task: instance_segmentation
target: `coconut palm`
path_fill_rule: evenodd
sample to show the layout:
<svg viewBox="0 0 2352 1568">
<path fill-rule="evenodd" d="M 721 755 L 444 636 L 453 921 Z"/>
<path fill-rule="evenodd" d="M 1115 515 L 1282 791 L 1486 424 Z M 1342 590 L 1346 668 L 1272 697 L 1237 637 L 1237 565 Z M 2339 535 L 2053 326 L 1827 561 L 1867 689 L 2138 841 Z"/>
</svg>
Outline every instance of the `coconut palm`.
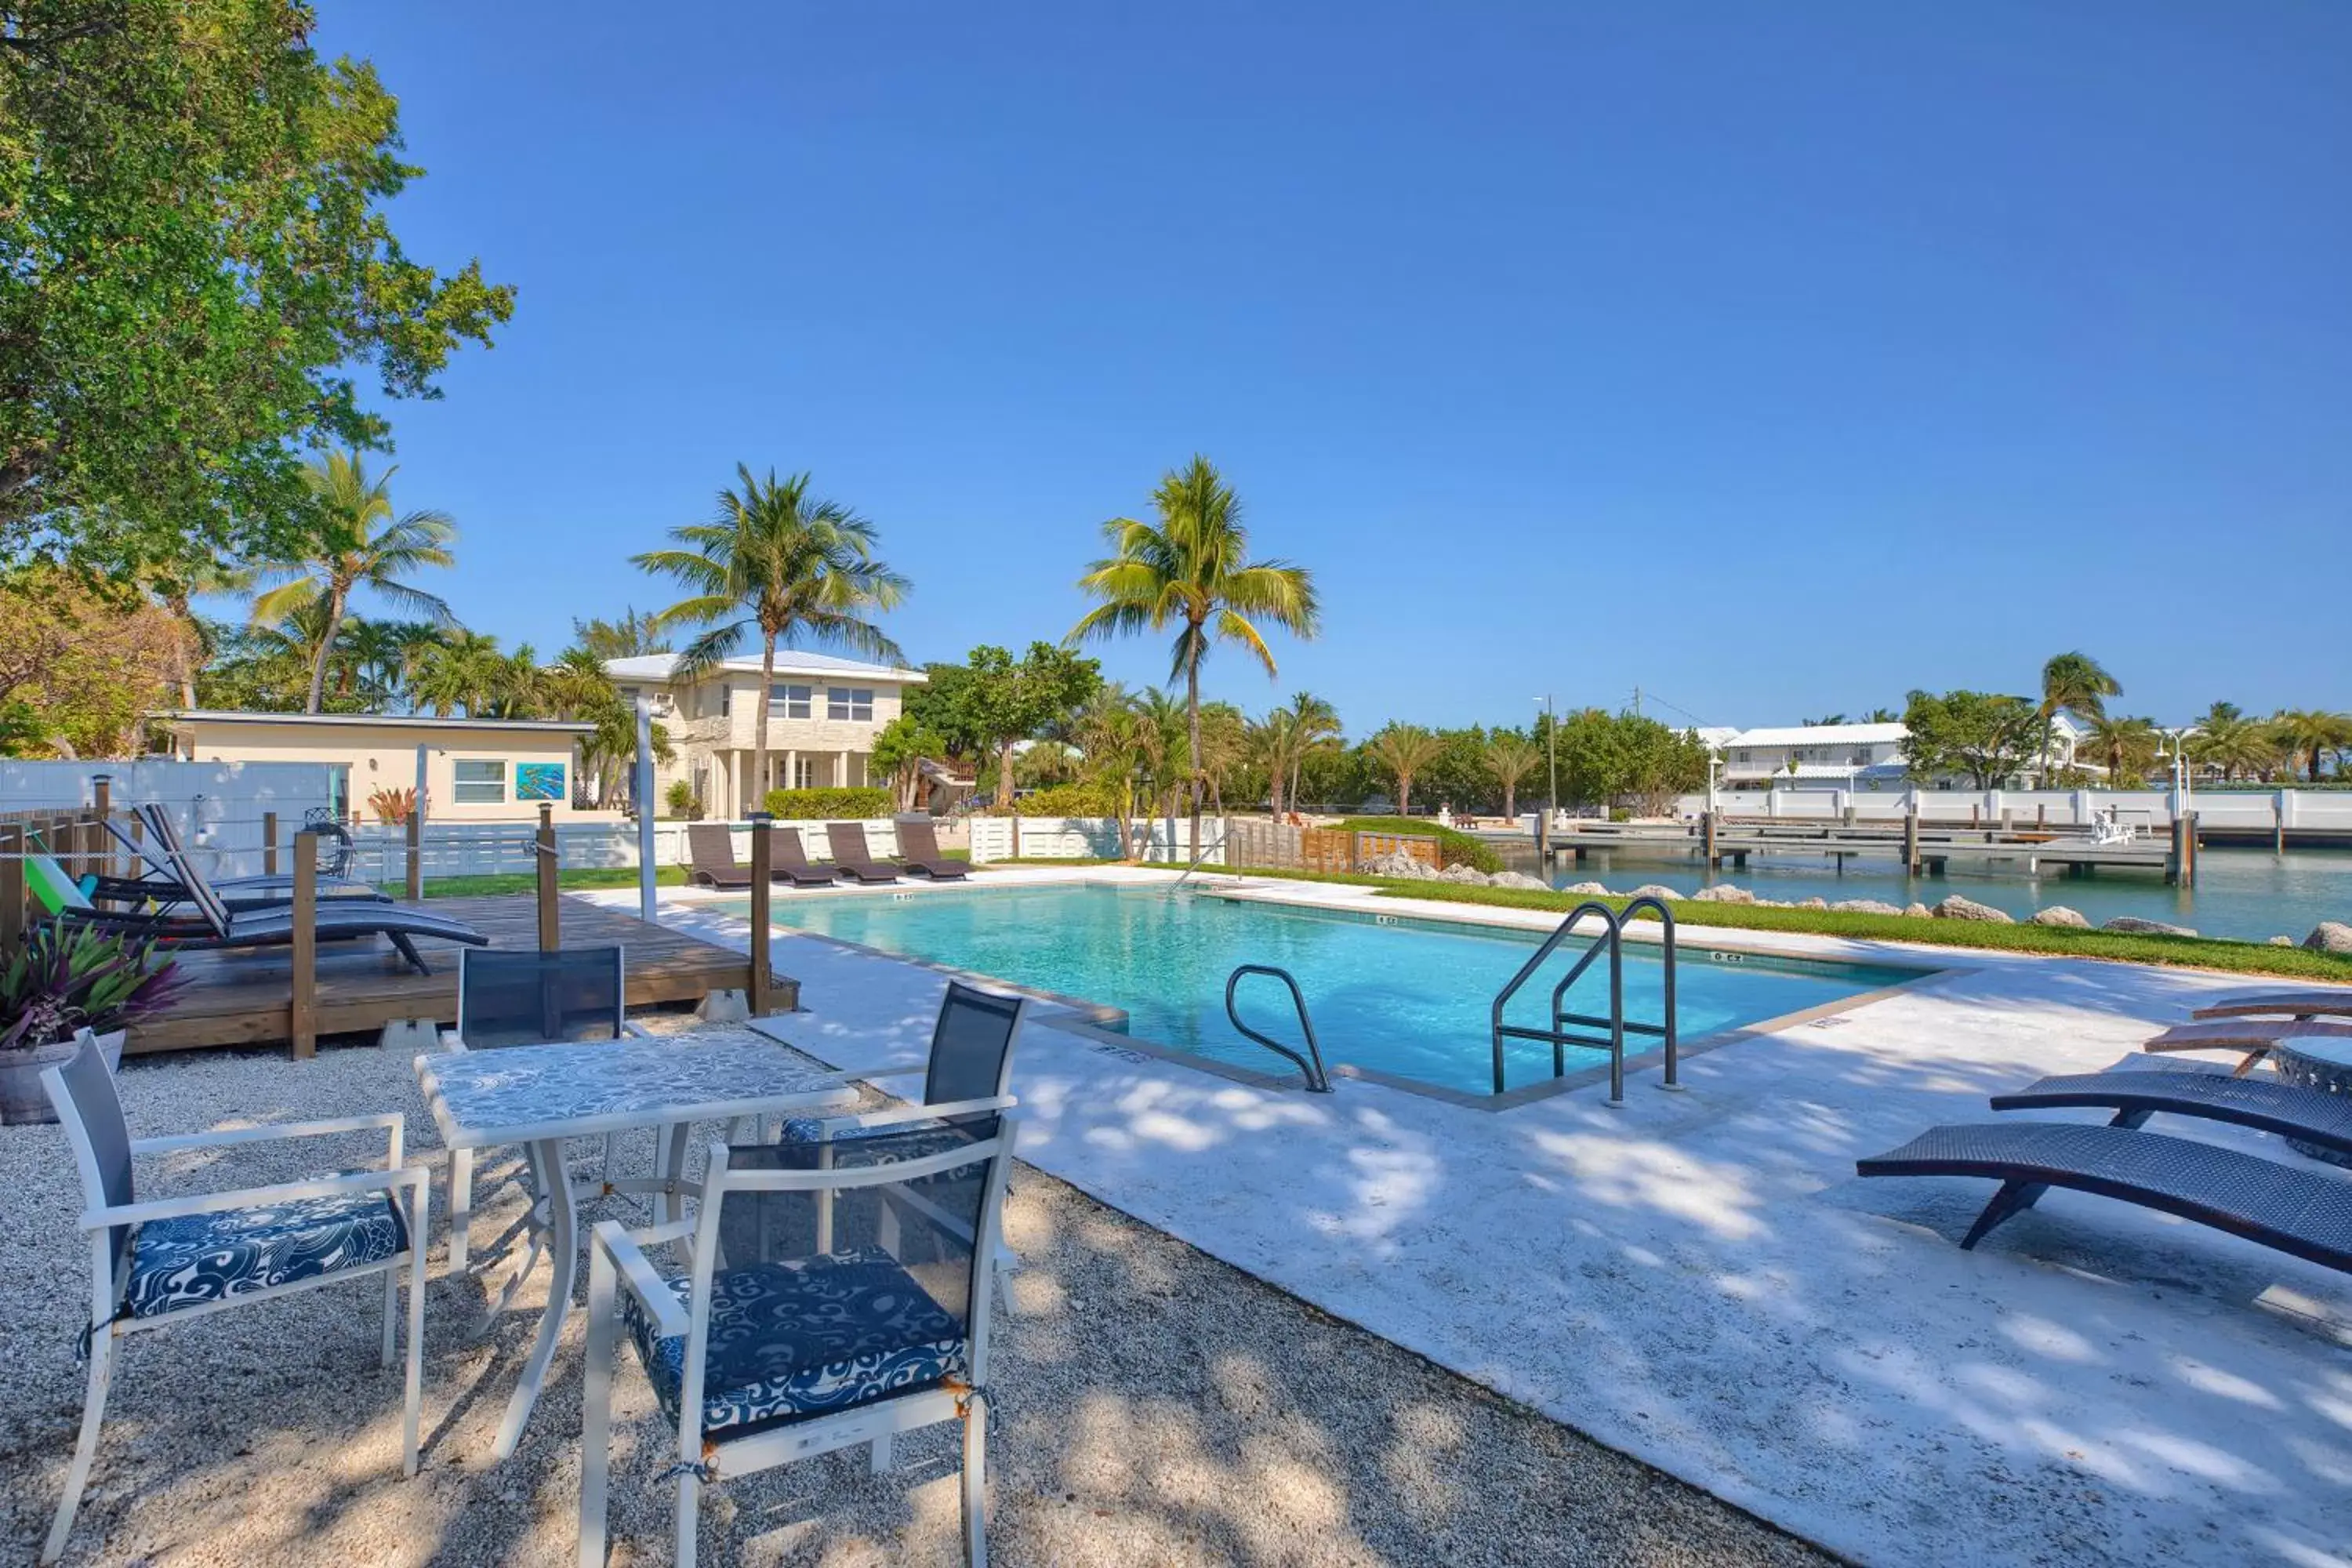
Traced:
<svg viewBox="0 0 2352 1568">
<path fill-rule="evenodd" d="M 1410 816 L 1410 793 L 1413 779 L 1437 760 L 1444 748 L 1439 737 L 1418 726 L 1391 722 L 1365 743 L 1366 755 L 1396 782 L 1398 815 Z"/>
<path fill-rule="evenodd" d="M 457 531 L 453 521 L 439 511 L 415 510 L 395 517 L 387 489 L 395 467 L 371 479 L 358 453 L 330 452 L 303 470 L 317 531 L 308 553 L 300 558 L 258 563 L 256 580 L 278 583 L 255 598 L 251 613 L 257 626 L 281 622 L 305 605 L 323 605 L 321 636 L 310 653 L 311 671 L 306 711 L 320 712 L 330 661 L 352 595 L 362 588 L 397 607 L 446 626 L 454 620 L 446 602 L 404 580 L 421 568 L 451 566 Z"/>
<path fill-rule="evenodd" d="M 1194 776 L 1191 765 L 1189 713 L 1185 705 L 1171 694 L 1157 687 L 1150 687 L 1132 700 L 1137 721 L 1134 741 L 1137 756 L 1150 784 L 1152 797 L 1166 822 L 1171 856 L 1175 854 L 1177 809 Z"/>
<path fill-rule="evenodd" d="M 2159 749 L 2159 732 L 2150 720 L 2137 717 L 2115 718 L 2103 716 L 2089 721 L 2089 750 L 2105 767 L 2110 786 L 2125 788 L 2141 782 L 2157 759 Z"/>
<path fill-rule="evenodd" d="M 1295 714 L 1279 707 L 1248 727 L 1248 743 L 1258 763 L 1265 768 L 1268 778 L 1268 796 L 1270 810 L 1278 820 L 1284 814 L 1286 790 L 1297 751 L 1299 730 Z"/>
<path fill-rule="evenodd" d="M 1073 730 L 1088 777 L 1117 786 L 1120 801 L 1119 824 L 1121 858 L 1137 859 L 1140 854 L 1130 837 L 1137 806 L 1134 792 L 1137 778 L 1147 772 L 1149 762 L 1142 744 L 1141 730 L 1132 697 L 1117 682 L 1104 682 L 1074 721 Z"/>
<path fill-rule="evenodd" d="M 2307 781 L 2314 784 L 2320 782 L 2326 755 L 2352 742 L 2352 715 L 2320 710 L 2280 710 L 2268 723 L 2281 753 L 2307 766 Z"/>
<path fill-rule="evenodd" d="M 1343 731 L 1335 706 L 1307 691 L 1296 692 L 1289 708 L 1299 731 L 1292 758 L 1289 798 L 1292 809 L 1297 810 L 1301 795 L 1303 764 L 1308 757 L 1330 754 L 1341 748 Z"/>
<path fill-rule="evenodd" d="M 2093 658 L 2077 650 L 2055 655 L 2045 662 L 2042 674 L 2042 699 L 2036 715 L 2042 731 L 2040 779 L 2046 779 L 2050 773 L 2053 720 L 2062 710 L 2093 723 L 2105 718 L 2104 700 L 2123 694 L 2119 683 Z"/>
<path fill-rule="evenodd" d="M 416 706 L 429 709 L 438 717 L 462 713 L 468 717 L 489 717 L 505 673 L 506 658 L 499 650 L 495 637 L 458 627 L 422 649 L 417 657 L 410 690 Z"/>
<path fill-rule="evenodd" d="M 1073 627 L 1066 643 L 1178 626 L 1170 676 L 1184 678 L 1193 834 L 1198 842 L 1203 778 L 1200 721 L 1200 668 L 1213 641 L 1233 642 L 1251 653 L 1273 678 L 1277 668 L 1257 623 L 1283 626 L 1300 637 L 1313 637 L 1318 626 L 1318 597 L 1308 570 L 1282 560 L 1250 561 L 1239 499 L 1205 458 L 1197 454 L 1184 468 L 1168 472 L 1152 496 L 1156 522 L 1115 518 L 1102 528 L 1113 553 L 1092 563 L 1077 585 L 1101 602 Z"/>
<path fill-rule="evenodd" d="M 1529 739 L 1514 731 L 1499 731 L 1487 741 L 1485 751 L 1486 766 L 1503 788 L 1505 818 L 1516 819 L 1516 790 L 1519 783 L 1544 760 L 1544 752 Z"/>
<path fill-rule="evenodd" d="M 2240 775 L 2260 773 L 2271 761 L 2275 752 L 2264 724 L 2243 718 L 2234 705 L 2216 702 L 2198 722 L 2195 733 L 2188 739 L 2189 754 L 2200 763 L 2220 770 L 2224 782 L 2234 782 Z"/>
<path fill-rule="evenodd" d="M 813 497 L 807 472 L 779 481 L 772 468 L 764 481 L 739 463 L 739 488 L 720 490 L 712 521 L 671 529 L 673 547 L 633 556 L 635 565 L 685 584 L 690 595 L 658 614 L 662 627 L 707 626 L 680 652 L 677 675 L 688 681 L 708 671 L 756 633 L 761 654 L 761 700 L 755 710 L 753 777 L 767 788 L 770 710 L 776 649 L 809 641 L 885 660 L 903 660 L 900 647 L 866 616 L 897 607 L 909 591 L 908 580 L 876 556 L 877 531 L 871 522 L 839 502 Z"/>
<path fill-rule="evenodd" d="M 194 611 L 193 599 L 202 596 L 249 593 L 254 584 L 252 569 L 216 559 L 152 573 L 147 584 L 156 600 L 179 626 L 178 682 L 182 707 L 192 710 L 197 706 L 196 674 L 215 651 L 210 623 Z"/>
</svg>

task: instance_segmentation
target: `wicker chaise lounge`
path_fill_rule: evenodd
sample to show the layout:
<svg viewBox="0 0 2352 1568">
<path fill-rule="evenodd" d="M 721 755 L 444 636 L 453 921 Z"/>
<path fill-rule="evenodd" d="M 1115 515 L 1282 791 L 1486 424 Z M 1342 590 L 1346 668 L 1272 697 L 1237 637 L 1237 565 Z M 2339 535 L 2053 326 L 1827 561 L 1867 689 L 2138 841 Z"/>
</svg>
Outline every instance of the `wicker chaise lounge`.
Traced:
<svg viewBox="0 0 2352 1568">
<path fill-rule="evenodd" d="M 835 822 L 825 825 L 827 842 L 834 864 L 840 873 L 859 883 L 875 884 L 893 882 L 898 880 L 898 872 L 889 866 L 873 859 L 863 823 Z"/>
<path fill-rule="evenodd" d="M 939 880 L 967 879 L 971 871 L 967 863 L 950 858 L 941 853 L 931 818 L 926 815 L 908 815 L 894 818 L 898 851 L 896 862 L 909 873 Z"/>
<path fill-rule="evenodd" d="M 2352 1024 L 2312 1022 L 2289 1019 L 2251 1019 L 2233 1017 L 2178 1025 L 2144 1042 L 2142 1049 L 2152 1054 L 2210 1049 L 2230 1049 L 2244 1053 L 2234 1072 L 2242 1078 L 2259 1063 L 2280 1040 L 2295 1036 L 2352 1036 Z"/>
<path fill-rule="evenodd" d="M 772 877 L 786 879 L 794 887 L 815 888 L 835 885 L 840 873 L 836 868 L 814 864 L 808 859 L 799 829 L 794 826 L 775 829 L 772 842 L 774 860 Z"/>
<path fill-rule="evenodd" d="M 1958 1176 L 1993 1179 L 2002 1184 L 1959 1245 L 1969 1249 L 2007 1220 L 2031 1208 L 2051 1186 L 2067 1187 L 2172 1214 L 2336 1269 L 2352 1272 L 2352 1184 L 2214 1145 L 2120 1127 L 2044 1121 L 1935 1126 L 1898 1149 L 1856 1162 L 1859 1176 Z"/>
<path fill-rule="evenodd" d="M 2352 988 L 2243 994 L 2191 1011 L 2191 1019 L 2205 1020 L 2271 1016 L 2300 1019 L 2336 1016 L 2352 1016 Z"/>
<path fill-rule="evenodd" d="M 748 888 L 752 880 L 751 871 L 736 862 L 730 826 L 721 823 L 697 823 L 688 825 L 689 881 L 695 885 L 719 889 Z"/>
</svg>

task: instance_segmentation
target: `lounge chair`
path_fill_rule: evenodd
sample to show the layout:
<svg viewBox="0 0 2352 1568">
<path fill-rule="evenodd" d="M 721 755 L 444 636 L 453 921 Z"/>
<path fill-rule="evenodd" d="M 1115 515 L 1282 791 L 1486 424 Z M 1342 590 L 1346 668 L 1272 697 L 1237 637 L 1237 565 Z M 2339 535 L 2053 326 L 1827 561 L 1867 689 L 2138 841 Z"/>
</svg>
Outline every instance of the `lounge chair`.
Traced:
<svg viewBox="0 0 2352 1568">
<path fill-rule="evenodd" d="M 2276 1015 L 2300 1019 L 2334 1016 L 2352 1016 L 2352 989 L 2340 989 L 2245 994 L 2193 1010 L 2191 1019 L 2205 1020 Z"/>
<path fill-rule="evenodd" d="M 2352 1036 L 2352 1025 L 2292 1020 L 2252 1020 L 2228 1018 L 2175 1026 L 2143 1043 L 2142 1049 L 2152 1054 L 2209 1049 L 2231 1049 L 2245 1053 L 2233 1072 L 2242 1078 L 2266 1057 L 2273 1045 L 2292 1036 Z"/>
<path fill-rule="evenodd" d="M 969 864 L 947 858 L 940 849 L 932 819 L 927 815 L 906 815 L 895 818 L 898 852 L 896 864 L 909 873 L 939 880 L 958 880 L 969 879 Z"/>
<path fill-rule="evenodd" d="M 2110 1126 L 2137 1130 L 2157 1112 L 2242 1125 L 2352 1156 L 2352 1098 L 2281 1082 L 2200 1071 L 2117 1070 L 2043 1078 L 2021 1089 L 1990 1098 L 1995 1110 L 2081 1108 L 2114 1109 Z"/>
<path fill-rule="evenodd" d="M 2003 1222 L 2032 1207 L 2051 1185 L 2068 1187 L 2178 1215 L 2336 1269 L 2352 1272 L 2352 1184 L 2226 1148 L 2122 1127 L 2047 1122 L 1935 1126 L 1900 1148 L 1856 1163 L 1859 1176 L 1958 1176 L 1993 1179 L 2002 1184 L 1959 1245 L 1969 1250 Z"/>
<path fill-rule="evenodd" d="M 688 830 L 690 861 L 689 880 L 692 884 L 718 889 L 749 888 L 752 880 L 751 873 L 735 859 L 731 826 L 718 823 L 689 824 Z"/>
<path fill-rule="evenodd" d="M 795 827 L 780 827 L 772 830 L 771 848 L 772 860 L 772 879 L 783 879 L 795 887 L 811 888 L 834 886 L 841 874 L 838 868 L 815 865 L 808 860 L 799 830 Z"/>
<path fill-rule="evenodd" d="M 860 883 L 874 884 L 895 882 L 899 879 L 897 869 L 873 859 L 863 823 L 826 823 L 825 832 L 833 863 L 839 872 Z"/>
<path fill-rule="evenodd" d="M 119 911 L 68 910 L 58 919 L 151 932 L 165 946 L 197 950 L 291 945 L 295 931 L 293 910 L 284 905 L 233 911 L 182 850 L 167 847 L 166 857 L 175 879 L 187 893 L 196 919 L 187 920 Z M 414 944 L 419 936 L 476 946 L 487 946 L 488 939 L 466 923 L 408 904 L 352 900 L 321 901 L 315 910 L 312 930 L 320 942 L 383 935 L 415 973 L 428 975 L 432 971 Z"/>
<path fill-rule="evenodd" d="M 994 1112 L 961 1120 L 944 1148 L 928 1132 L 871 1138 L 845 1147 L 829 1169 L 786 1166 L 777 1146 L 711 1147 L 696 1217 L 633 1233 L 608 1220 L 595 1225 L 591 1244 L 578 1563 L 597 1568 L 605 1561 L 613 1384 L 623 1340 L 633 1345 L 676 1443 L 628 1447 L 656 1484 L 676 1479 L 676 1563 L 693 1568 L 702 1487 L 837 1449 L 873 1444 L 879 1470 L 895 1434 L 950 1421 L 961 1422 L 963 1560 L 971 1568 L 986 1563 L 983 1458 L 990 1393 L 988 1257 L 998 1237 L 1004 1184 L 1015 1140 L 1015 1117 Z M 665 1271 L 655 1259 L 689 1241 L 691 1249 Z M 816 1215 L 814 1247 L 802 1245 Z"/>
<path fill-rule="evenodd" d="M 122 1337 L 285 1294 L 381 1275 L 383 1288 L 383 1365 L 393 1366 L 398 1330 L 397 1298 L 403 1272 L 408 1275 L 403 1471 L 413 1478 L 418 1468 L 428 1187 L 426 1172 L 403 1164 L 403 1117 L 393 1113 L 152 1139 L 131 1140 L 110 1071 L 94 1039 L 85 1031 L 75 1056 L 41 1074 L 80 1174 L 87 1205 L 78 1223 L 88 1237 L 93 1273 L 89 1319 L 81 1334 L 89 1363 L 89 1383 L 79 1441 L 41 1562 L 53 1564 L 64 1552 L 91 1468 Z M 141 1201 L 134 1191 L 133 1155 L 213 1151 L 282 1139 L 382 1131 L 390 1145 L 383 1168 L 277 1185 Z M 144 1418 L 151 1435 L 197 1422 L 198 1413 L 164 1407 Z M 280 1366 L 309 1362 L 320 1347 L 288 1340 L 281 1346 Z M 214 1384 L 226 1402 L 235 1383 Z M 147 1367 L 126 1368 L 134 1381 Z"/>
<path fill-rule="evenodd" d="M 104 826 L 116 842 L 149 868 L 138 878 L 121 878 L 101 874 L 88 880 L 84 890 L 92 901 L 138 907 L 152 905 L 155 913 L 168 912 L 190 901 L 185 889 L 169 869 L 168 852 L 159 847 L 184 852 L 170 817 L 160 805 L 133 808 L 148 835 L 144 839 L 132 837 L 110 818 Z M 233 910 L 291 904 L 295 879 L 289 872 L 215 879 L 211 885 Z M 321 871 L 317 880 L 317 897 L 390 902 L 392 899 L 369 883 Z"/>
</svg>

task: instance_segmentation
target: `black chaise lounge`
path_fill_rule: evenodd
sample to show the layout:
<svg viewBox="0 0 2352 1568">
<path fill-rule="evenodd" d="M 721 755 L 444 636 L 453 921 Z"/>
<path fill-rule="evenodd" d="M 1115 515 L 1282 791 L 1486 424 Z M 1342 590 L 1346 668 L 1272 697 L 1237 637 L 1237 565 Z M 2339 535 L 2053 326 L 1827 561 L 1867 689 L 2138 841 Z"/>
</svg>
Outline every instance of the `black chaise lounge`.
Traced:
<svg viewBox="0 0 2352 1568">
<path fill-rule="evenodd" d="M 146 837 L 134 837 L 110 818 L 103 824 L 108 833 L 148 869 L 137 879 L 100 875 L 89 893 L 92 900 L 132 906 L 152 905 L 162 913 L 191 901 L 186 890 L 171 869 L 170 854 L 186 852 L 168 812 L 159 804 L 133 807 Z M 291 904 L 295 879 L 291 873 L 268 873 L 212 880 L 211 887 L 234 911 Z M 369 883 L 321 869 L 316 882 L 318 897 L 390 902 L 391 898 Z"/>
<path fill-rule="evenodd" d="M 2332 1023 L 2284 1019 L 2253 1019 L 2231 1017 L 2178 1025 L 2146 1041 L 2141 1048 L 2149 1054 L 2210 1049 L 2229 1049 L 2243 1053 L 2234 1072 L 2242 1078 L 2281 1040 L 2294 1036 L 2327 1036 L 2352 1037 L 2352 1023 Z"/>
<path fill-rule="evenodd" d="M 73 911 L 57 918 L 152 934 L 162 945 L 192 950 L 227 949 L 291 945 L 296 929 L 291 908 L 279 906 L 234 911 L 182 851 L 166 847 L 166 859 L 174 879 L 186 893 L 197 917 L 193 920 L 112 911 Z M 315 909 L 311 931 L 321 942 L 383 934 L 415 972 L 428 975 L 432 971 L 414 944 L 419 936 L 484 947 L 489 940 L 464 922 L 431 913 L 415 905 L 359 900 L 322 900 Z"/>
<path fill-rule="evenodd" d="M 2352 1098 L 2265 1079 L 2246 1079 L 2213 1072 L 2122 1070 L 2043 1078 L 2021 1089 L 1990 1097 L 1995 1110 L 2081 1108 L 2113 1109 L 2111 1126 L 2136 1130 L 2158 1112 L 2244 1126 L 2352 1155 Z"/>
<path fill-rule="evenodd" d="M 967 879 L 971 869 L 966 863 L 950 858 L 940 852 L 931 817 L 922 814 L 898 816 L 894 821 L 898 842 L 897 864 L 909 873 L 940 880 Z"/>
<path fill-rule="evenodd" d="M 2242 994 L 2192 1010 L 2191 1019 L 2205 1020 L 2273 1016 L 2300 1019 L 2336 1016 L 2352 1016 L 2352 987 L 2331 990 L 2310 990 Z"/>
<path fill-rule="evenodd" d="M 718 889 L 749 888 L 752 879 L 751 871 L 736 861 L 730 827 L 724 824 L 689 824 L 688 830 L 690 866 L 689 880 L 692 884 Z"/>
<path fill-rule="evenodd" d="M 794 887 L 812 888 L 832 886 L 838 880 L 839 871 L 833 868 L 815 865 L 809 861 L 798 829 L 793 826 L 775 829 L 772 841 L 774 863 L 772 877 L 789 880 Z"/>
<path fill-rule="evenodd" d="M 1995 1179 L 2002 1184 L 1959 1245 L 1969 1249 L 2007 1220 L 2032 1207 L 2050 1186 L 2068 1187 L 2175 1215 L 2336 1269 L 2352 1272 L 2352 1184 L 2215 1145 L 2121 1127 L 2050 1121 L 1935 1126 L 1897 1150 L 1856 1162 L 1860 1176 L 1958 1176 Z"/>
<path fill-rule="evenodd" d="M 836 823 L 826 824 L 827 841 L 833 862 L 839 872 L 860 883 L 889 883 L 898 879 L 897 869 L 872 858 L 864 826 L 860 823 Z"/>
</svg>

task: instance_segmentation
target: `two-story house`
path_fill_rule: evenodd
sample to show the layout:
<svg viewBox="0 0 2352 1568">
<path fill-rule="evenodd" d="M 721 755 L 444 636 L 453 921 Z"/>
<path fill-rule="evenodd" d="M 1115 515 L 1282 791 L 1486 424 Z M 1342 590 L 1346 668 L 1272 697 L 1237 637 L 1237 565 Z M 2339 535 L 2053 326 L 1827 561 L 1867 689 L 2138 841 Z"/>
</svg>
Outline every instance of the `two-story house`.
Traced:
<svg viewBox="0 0 2352 1568">
<path fill-rule="evenodd" d="M 1718 748 L 1723 761 L 1722 781 L 1726 787 L 1900 788 L 1909 781 L 1902 747 L 1909 731 L 1900 721 L 1750 729 L 1732 736 Z M 2053 774 L 2076 766 L 2078 746 L 2087 731 L 2063 711 L 2052 721 L 2049 753 Z M 2031 785 L 2040 766 L 2037 755 L 2017 782 Z M 1948 788 L 1958 780 L 1938 778 L 1935 785 Z"/>
<path fill-rule="evenodd" d="M 875 735 L 900 714 L 904 689 L 927 680 L 922 671 L 782 648 L 775 656 L 772 681 L 763 695 L 758 658 L 727 659 L 689 682 L 677 678 L 675 654 L 650 655 L 609 660 L 605 668 L 626 698 L 645 689 L 676 753 L 671 763 L 656 765 L 656 795 L 666 795 L 672 782 L 686 779 L 711 815 L 739 817 L 754 809 L 768 789 L 850 786 L 887 782 L 869 775 L 867 764 Z M 768 711 L 768 777 L 754 778 L 754 730 L 761 701 Z"/>
</svg>

